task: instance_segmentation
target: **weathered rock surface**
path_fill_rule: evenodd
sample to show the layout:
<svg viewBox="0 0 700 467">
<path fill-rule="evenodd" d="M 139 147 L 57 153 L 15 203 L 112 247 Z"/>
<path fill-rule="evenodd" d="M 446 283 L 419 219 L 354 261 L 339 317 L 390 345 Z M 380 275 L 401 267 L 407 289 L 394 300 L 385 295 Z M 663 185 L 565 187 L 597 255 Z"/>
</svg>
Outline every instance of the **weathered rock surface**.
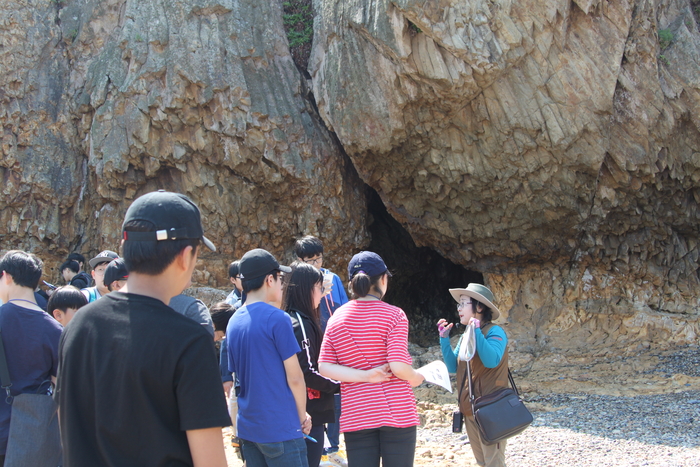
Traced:
<svg viewBox="0 0 700 467">
<path fill-rule="evenodd" d="M 198 203 L 204 216 L 207 235 L 216 240 L 217 254 L 204 254 L 204 263 L 195 276 L 196 285 L 226 286 L 226 264 L 252 247 L 264 246 L 282 257 L 290 251 L 295 237 L 307 233 L 323 237 L 330 251 L 346 251 L 345 245 L 366 244 L 364 189 L 331 133 L 326 130 L 306 96 L 306 83 L 291 59 L 281 18 L 281 6 L 274 2 L 197 0 L 178 2 L 111 0 L 9 2 L 0 7 L 0 39 L 3 64 L 0 68 L 0 121 L 4 127 L 1 169 L 5 198 L 0 201 L 2 248 L 19 247 L 41 252 L 46 259 L 59 259 L 76 246 L 85 253 L 118 248 L 120 225 L 127 206 L 140 194 L 160 188 L 186 193 Z"/>
<path fill-rule="evenodd" d="M 419 246 L 429 246 L 455 262 L 482 273 L 505 309 L 516 345 L 525 350 L 657 343 L 695 342 L 700 331 L 698 316 L 698 211 L 700 170 L 699 91 L 698 73 L 700 36 L 690 1 L 498 1 L 314 0 L 318 15 L 310 67 L 317 106 L 328 127 L 334 130 L 363 180 L 378 192 L 391 215 L 402 223 Z M 659 39 L 660 30 L 673 38 L 667 43 Z"/>
<path fill-rule="evenodd" d="M 283 27 L 281 3 L 250 0 L 191 0 L 176 2 L 117 0 L 6 0 L 0 4 L 0 173 L 4 195 L 0 202 L 0 249 L 21 248 L 39 252 L 49 267 L 75 249 L 91 255 L 104 248 L 117 249 L 122 215 L 134 197 L 161 187 L 189 194 L 202 207 L 207 233 L 219 247 L 216 254 L 205 253 L 194 279 L 197 287 L 228 287 L 225 265 L 251 247 L 263 246 L 289 261 L 294 237 L 305 233 L 323 237 L 332 267 L 341 274 L 351 253 L 369 244 L 368 225 L 377 219 L 368 213 L 365 183 L 375 190 L 418 247 L 428 247 L 464 269 L 459 273 L 444 265 L 432 279 L 481 277 L 496 293 L 515 353 L 537 355 L 542 349 L 565 353 L 617 347 L 644 348 L 695 342 L 700 332 L 698 260 L 698 207 L 700 180 L 700 42 L 696 0 L 417 1 L 315 0 L 315 35 L 307 82 L 292 61 Z M 401 306 L 426 329 L 439 311 L 430 307 L 446 287 L 419 288 L 438 262 L 433 253 L 412 255 L 399 265 L 412 269 L 394 280 L 415 303 Z M 408 242 L 397 235 L 384 241 L 397 257 Z"/>
</svg>

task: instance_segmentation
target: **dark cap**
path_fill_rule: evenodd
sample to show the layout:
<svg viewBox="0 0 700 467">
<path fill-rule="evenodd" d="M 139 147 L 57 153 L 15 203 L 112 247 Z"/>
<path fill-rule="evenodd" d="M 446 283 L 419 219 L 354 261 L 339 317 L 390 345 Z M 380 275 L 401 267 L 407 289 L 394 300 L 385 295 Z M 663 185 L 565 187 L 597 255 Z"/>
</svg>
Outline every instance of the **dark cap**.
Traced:
<svg viewBox="0 0 700 467">
<path fill-rule="evenodd" d="M 108 263 L 115 259 L 119 258 L 118 254 L 113 251 L 105 250 L 101 252 L 96 256 L 89 261 L 89 265 L 93 268 L 102 263 Z"/>
<path fill-rule="evenodd" d="M 357 272 L 363 272 L 370 276 L 376 276 L 388 272 L 385 263 L 379 255 L 373 252 L 367 251 L 363 251 L 353 256 L 348 265 L 348 275 L 351 280 Z"/>
<path fill-rule="evenodd" d="M 279 270 L 286 273 L 291 273 L 292 269 L 290 267 L 280 265 L 273 255 L 266 250 L 258 248 L 247 252 L 240 260 L 240 270 L 239 274 L 242 280 L 250 280 L 264 276 L 276 270 Z"/>
<path fill-rule="evenodd" d="M 156 241 L 186 239 L 200 239 L 212 251 L 216 251 L 216 248 L 210 240 L 204 237 L 200 212 L 197 206 L 185 195 L 161 190 L 143 195 L 135 200 L 128 209 L 122 227 L 124 241 Z M 143 221 L 150 222 L 154 227 L 154 231 L 144 232 L 124 231 L 124 225 L 130 221 Z"/>
<path fill-rule="evenodd" d="M 104 286 L 107 287 L 115 281 L 120 280 L 125 280 L 129 275 L 125 264 L 123 258 L 119 258 L 110 262 L 107 266 L 105 270 L 103 282 Z"/>
</svg>

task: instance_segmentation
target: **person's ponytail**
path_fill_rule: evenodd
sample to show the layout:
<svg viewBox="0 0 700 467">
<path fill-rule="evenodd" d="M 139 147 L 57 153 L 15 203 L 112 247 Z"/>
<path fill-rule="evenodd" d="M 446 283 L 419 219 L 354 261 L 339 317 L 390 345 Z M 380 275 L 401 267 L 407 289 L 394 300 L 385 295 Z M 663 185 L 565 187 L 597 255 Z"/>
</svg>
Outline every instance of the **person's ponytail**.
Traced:
<svg viewBox="0 0 700 467">
<path fill-rule="evenodd" d="M 362 298 L 367 296 L 372 288 L 378 284 L 380 280 L 387 272 L 373 276 L 367 275 L 364 271 L 360 271 L 354 275 L 351 280 L 349 286 L 350 291 L 353 298 Z"/>
</svg>

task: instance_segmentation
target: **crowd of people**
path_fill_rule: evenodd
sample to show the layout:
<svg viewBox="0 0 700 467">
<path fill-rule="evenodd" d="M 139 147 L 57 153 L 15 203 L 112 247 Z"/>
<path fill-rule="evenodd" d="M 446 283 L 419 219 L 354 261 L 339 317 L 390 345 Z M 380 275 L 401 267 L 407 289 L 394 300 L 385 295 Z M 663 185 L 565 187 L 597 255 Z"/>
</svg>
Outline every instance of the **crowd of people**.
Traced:
<svg viewBox="0 0 700 467">
<path fill-rule="evenodd" d="M 298 466 L 405 467 L 413 464 L 419 418 L 412 389 L 425 380 L 413 367 L 408 350 L 409 323 L 404 311 L 383 301 L 392 275 L 380 255 L 365 250 L 353 256 L 347 267 L 349 297 L 339 276 L 324 268 L 323 244 L 317 237 L 302 236 L 293 247 L 297 260 L 287 267 L 262 248 L 253 249 L 229 265 L 228 273 L 233 289 L 225 300 L 211 307 L 181 292 L 190 285 L 200 248 L 216 249 L 204 235 L 199 208 L 186 196 L 161 190 L 141 196 L 128 208 L 122 227 L 121 257 L 113 250 L 105 250 L 87 262 L 92 274 L 84 272 L 85 257 L 73 252 L 59 268 L 66 285 L 41 294 L 42 261 L 34 254 L 12 249 L 0 259 L 0 331 L 12 385 L 1 382 L 9 397 L 0 404 L 0 467 L 11 444 L 12 394 L 51 393 L 59 411 L 62 466 L 126 465 L 227 466 L 221 428 L 233 426 L 233 442 L 248 466 Z M 470 363 L 460 358 L 460 343 L 452 350 L 448 336 L 454 325 L 442 319 L 438 324 L 443 357 L 450 372 L 457 371 L 460 406 L 477 463 L 491 467 L 505 465 L 505 442 L 494 445 L 482 443 L 471 413 L 464 377 L 466 365 L 470 364 L 477 396 L 508 385 L 507 338 L 502 328 L 491 323 L 500 315 L 491 291 L 481 284 L 469 284 L 465 289 L 449 289 L 458 304 L 459 323 L 476 325 L 476 354 Z M 344 437 L 346 458 L 340 450 L 340 431 Z"/>
</svg>

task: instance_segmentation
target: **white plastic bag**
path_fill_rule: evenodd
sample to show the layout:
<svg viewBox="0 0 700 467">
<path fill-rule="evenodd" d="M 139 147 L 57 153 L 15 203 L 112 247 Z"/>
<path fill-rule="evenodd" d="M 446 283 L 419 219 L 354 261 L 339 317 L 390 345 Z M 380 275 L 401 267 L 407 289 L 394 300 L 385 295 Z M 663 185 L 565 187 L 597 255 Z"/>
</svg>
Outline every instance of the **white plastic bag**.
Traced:
<svg viewBox="0 0 700 467">
<path fill-rule="evenodd" d="M 475 328 L 473 324 L 467 325 L 462 337 L 460 344 L 459 353 L 459 359 L 463 361 L 470 361 L 474 356 L 476 351 L 475 332 Z"/>
</svg>

